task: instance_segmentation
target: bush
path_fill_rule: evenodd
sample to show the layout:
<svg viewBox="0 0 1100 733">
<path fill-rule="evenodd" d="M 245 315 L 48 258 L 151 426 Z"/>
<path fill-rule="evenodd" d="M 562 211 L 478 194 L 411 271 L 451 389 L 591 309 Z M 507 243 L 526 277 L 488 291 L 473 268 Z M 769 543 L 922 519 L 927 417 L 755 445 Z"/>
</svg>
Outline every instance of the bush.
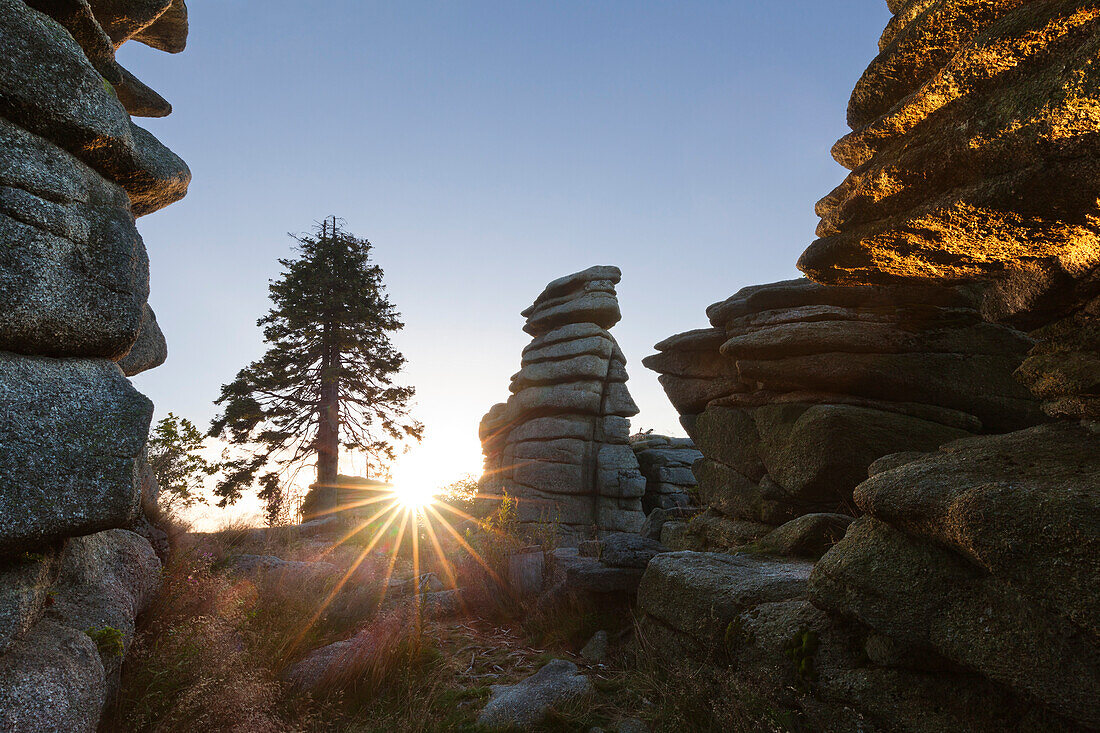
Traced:
<svg viewBox="0 0 1100 733">
<path fill-rule="evenodd" d="M 105 626 L 99 629 L 89 628 L 85 632 L 95 643 L 98 651 L 101 656 L 121 658 L 125 655 L 124 632 L 111 626 Z"/>
</svg>

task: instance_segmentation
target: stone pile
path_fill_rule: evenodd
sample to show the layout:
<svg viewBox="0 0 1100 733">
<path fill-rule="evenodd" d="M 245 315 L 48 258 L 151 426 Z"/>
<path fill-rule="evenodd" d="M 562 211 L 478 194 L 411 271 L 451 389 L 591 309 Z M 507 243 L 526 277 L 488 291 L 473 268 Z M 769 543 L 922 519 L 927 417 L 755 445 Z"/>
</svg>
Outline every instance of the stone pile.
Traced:
<svg viewBox="0 0 1100 733">
<path fill-rule="evenodd" d="M 697 483 L 692 468 L 693 464 L 703 457 L 690 438 L 677 438 L 649 433 L 641 433 L 631 436 L 630 443 L 646 481 L 646 490 L 642 500 L 643 509 L 647 515 L 655 508 L 666 509 L 689 506 L 692 502 L 691 494 Z"/>
<path fill-rule="evenodd" d="M 1030 426 L 1043 419 L 1037 404 L 1012 375 L 1033 342 L 1013 328 L 983 322 L 973 297 L 960 289 L 941 287 L 832 287 L 801 279 L 745 288 L 707 311 L 712 327 L 674 336 L 656 345 L 661 352 L 644 360 L 644 365 L 661 373 L 660 380 L 704 458 L 695 467 L 700 500 L 712 509 L 693 523 L 702 546 L 733 547 L 759 539 L 779 525 L 808 514 L 855 513 L 851 493 L 875 460 L 898 451 L 928 451 L 957 438 Z"/>
<path fill-rule="evenodd" d="M 498 497 L 505 493 L 517 499 L 518 520 L 529 530 L 556 530 L 559 542 L 569 545 L 607 532 L 639 530 L 644 520 L 641 501 L 647 486 L 629 442 L 629 418 L 639 412 L 626 387 L 625 357 L 608 330 L 621 319 L 615 288 L 622 275 L 617 267 L 598 266 L 552 281 L 530 307 L 521 313 L 527 320 L 523 330 L 535 337 L 522 353 L 521 370 L 512 377 L 508 402 L 495 405 L 481 421 L 480 432 L 485 458 L 485 473 L 480 482 L 481 494 Z"/>
<path fill-rule="evenodd" d="M 850 134 L 834 147 L 835 158 L 853 171 L 842 185 L 819 203 L 819 237 L 799 263 L 809 277 L 832 286 L 969 284 L 979 294 L 985 319 L 1030 328 L 1035 344 L 1017 374 L 1059 421 L 996 435 L 977 435 L 946 443 L 928 454 L 909 450 L 876 460 L 851 497 L 860 516 L 810 570 L 803 589 L 782 599 L 730 597 L 742 570 L 694 555 L 696 564 L 729 579 L 720 583 L 672 564 L 673 555 L 657 556 L 643 577 L 639 597 L 644 622 L 663 632 L 670 628 L 709 652 L 719 647 L 755 692 L 771 689 L 770 705 L 794 711 L 808 730 L 1084 731 L 1100 728 L 1100 482 L 1098 295 L 1100 188 L 1095 140 L 1100 129 L 1100 6 L 1052 0 L 982 2 L 890 0 L 893 14 L 878 55 L 856 87 L 849 109 Z M 719 624 L 698 629 L 685 622 L 708 611 Z M 693 386 L 722 392 L 727 372 Z M 962 409 L 997 431 L 1013 429 L 1011 421 L 995 424 L 966 407 Z M 752 571 L 758 585 L 777 573 Z M 726 632 L 719 645 L 712 632 L 724 622 Z"/>
<path fill-rule="evenodd" d="M 184 0 L 60 2 L 0 0 L 0 296 L 0 598 L 0 728 L 13 731 L 94 730 L 117 681 L 121 660 L 133 637 L 134 620 L 154 591 L 161 566 L 150 542 L 127 527 L 163 543 L 141 515 L 141 504 L 156 499 L 143 457 L 153 406 L 125 378 L 161 364 L 167 356 L 165 340 L 148 305 L 149 260 L 133 220 L 183 197 L 191 175 L 183 162 L 131 119 L 131 115 L 164 116 L 171 106 L 115 61 L 115 50 L 130 38 L 168 52 L 182 51 L 188 30 Z"/>
</svg>

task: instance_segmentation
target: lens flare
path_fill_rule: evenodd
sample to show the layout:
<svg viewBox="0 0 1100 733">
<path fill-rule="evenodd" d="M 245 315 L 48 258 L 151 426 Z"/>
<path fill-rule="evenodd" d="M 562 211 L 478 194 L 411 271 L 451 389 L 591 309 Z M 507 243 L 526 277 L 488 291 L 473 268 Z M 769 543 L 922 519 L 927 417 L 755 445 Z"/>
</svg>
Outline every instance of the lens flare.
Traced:
<svg viewBox="0 0 1100 733">
<path fill-rule="evenodd" d="M 432 503 L 435 499 L 437 488 L 430 484 L 416 481 L 411 481 L 394 484 L 394 497 L 404 508 L 415 510 L 420 509 Z"/>
</svg>

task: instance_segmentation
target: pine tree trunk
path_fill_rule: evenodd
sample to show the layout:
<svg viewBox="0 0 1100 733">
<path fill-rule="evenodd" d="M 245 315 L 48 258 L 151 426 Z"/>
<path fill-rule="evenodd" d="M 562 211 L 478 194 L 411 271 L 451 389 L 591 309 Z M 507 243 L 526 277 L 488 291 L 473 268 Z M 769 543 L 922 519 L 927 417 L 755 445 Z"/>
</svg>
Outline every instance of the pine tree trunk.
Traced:
<svg viewBox="0 0 1100 733">
<path fill-rule="evenodd" d="M 337 379 L 326 379 L 321 388 L 321 400 L 317 444 L 317 482 L 324 485 L 335 485 L 338 475 L 339 453 L 339 387 Z"/>
<path fill-rule="evenodd" d="M 336 329 L 331 318 L 327 318 L 322 329 L 323 351 L 321 369 L 321 381 L 318 434 L 317 439 L 317 482 L 323 485 L 335 486 L 338 475 L 340 418 L 339 414 L 340 386 L 337 374 L 340 363 L 339 345 L 336 341 Z M 336 224 L 334 220 L 332 227 L 335 235 Z M 330 273 L 330 277 L 335 277 L 337 273 Z"/>
</svg>

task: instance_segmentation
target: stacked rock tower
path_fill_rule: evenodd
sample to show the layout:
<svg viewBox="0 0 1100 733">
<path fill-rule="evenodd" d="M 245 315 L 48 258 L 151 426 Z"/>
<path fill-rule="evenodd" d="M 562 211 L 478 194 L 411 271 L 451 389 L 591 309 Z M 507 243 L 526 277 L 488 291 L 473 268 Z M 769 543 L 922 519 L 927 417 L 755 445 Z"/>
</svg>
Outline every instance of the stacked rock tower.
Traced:
<svg viewBox="0 0 1100 733">
<path fill-rule="evenodd" d="M 481 481 L 481 493 L 492 496 L 510 495 L 518 500 L 518 520 L 532 530 L 555 528 L 562 543 L 571 544 L 611 531 L 637 531 L 644 520 L 641 503 L 647 485 L 629 442 L 629 418 L 639 412 L 626 387 L 625 357 L 609 331 L 621 318 L 615 287 L 622 277 L 618 267 L 598 266 L 552 281 L 523 315 L 527 320 L 524 330 L 535 337 L 522 353 L 521 370 L 512 377 L 508 402 L 495 405 L 482 420 L 480 432 L 485 458 L 485 473 Z"/>
<path fill-rule="evenodd" d="M 161 364 L 167 356 L 165 340 L 146 301 L 149 290 L 148 258 L 134 220 L 183 197 L 191 176 L 185 164 L 130 117 L 167 115 L 171 105 L 115 61 L 115 50 L 130 38 L 173 54 L 185 46 L 188 20 L 184 0 L 55 2 L 0 0 L 0 323 L 0 730 L 94 730 L 117 681 L 121 660 L 133 637 L 134 621 L 157 586 L 160 563 L 148 538 L 159 539 L 140 511 L 143 498 L 155 502 L 155 486 L 143 464 L 152 406 L 125 378 Z"/>
</svg>

